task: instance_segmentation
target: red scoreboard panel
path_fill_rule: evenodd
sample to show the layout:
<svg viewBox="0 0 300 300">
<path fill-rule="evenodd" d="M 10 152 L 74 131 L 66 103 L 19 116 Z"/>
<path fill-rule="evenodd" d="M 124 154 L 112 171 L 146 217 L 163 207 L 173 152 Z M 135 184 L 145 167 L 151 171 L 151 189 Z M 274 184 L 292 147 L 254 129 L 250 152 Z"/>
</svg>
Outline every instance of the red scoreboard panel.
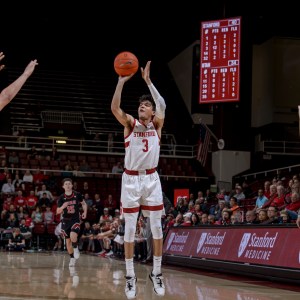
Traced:
<svg viewBox="0 0 300 300">
<path fill-rule="evenodd" d="M 203 22 L 201 24 L 201 40 L 200 63 L 200 79 L 199 104 L 209 103 L 210 104 L 220 102 L 235 102 L 239 101 L 240 69 L 240 51 L 241 17 Z"/>
</svg>

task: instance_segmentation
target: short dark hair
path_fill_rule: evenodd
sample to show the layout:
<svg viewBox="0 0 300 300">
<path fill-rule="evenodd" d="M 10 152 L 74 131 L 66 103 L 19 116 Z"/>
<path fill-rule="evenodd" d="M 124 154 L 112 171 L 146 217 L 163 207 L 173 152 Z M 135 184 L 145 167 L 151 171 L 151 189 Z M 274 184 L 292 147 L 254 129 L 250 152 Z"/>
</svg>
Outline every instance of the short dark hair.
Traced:
<svg viewBox="0 0 300 300">
<path fill-rule="evenodd" d="M 62 184 L 63 184 L 68 181 L 72 183 L 73 183 L 72 179 L 70 178 L 65 178 L 62 180 Z"/>
<path fill-rule="evenodd" d="M 151 94 L 146 94 L 142 95 L 139 99 L 139 103 L 146 102 L 144 101 L 149 101 L 152 105 L 154 112 L 156 109 L 156 105 L 153 98 Z"/>
</svg>

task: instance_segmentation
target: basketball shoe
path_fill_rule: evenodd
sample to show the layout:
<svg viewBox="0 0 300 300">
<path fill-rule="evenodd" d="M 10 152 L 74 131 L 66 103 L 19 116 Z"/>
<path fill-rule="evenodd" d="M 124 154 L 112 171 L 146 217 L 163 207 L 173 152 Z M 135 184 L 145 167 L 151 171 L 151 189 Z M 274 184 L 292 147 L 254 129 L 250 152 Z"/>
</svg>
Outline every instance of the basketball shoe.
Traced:
<svg viewBox="0 0 300 300">
<path fill-rule="evenodd" d="M 136 284 L 137 278 L 135 277 L 130 277 L 126 276 L 126 281 L 125 292 L 127 299 L 132 299 L 136 298 Z"/>
<path fill-rule="evenodd" d="M 153 284 L 153 289 L 157 295 L 162 296 L 166 295 L 165 294 L 165 287 L 163 281 L 163 277 L 161 273 L 157 275 L 154 275 L 151 271 L 151 275 L 150 273 L 149 277 Z"/>
<path fill-rule="evenodd" d="M 69 267 L 74 267 L 76 262 L 76 259 L 74 258 L 70 258 Z"/>
</svg>

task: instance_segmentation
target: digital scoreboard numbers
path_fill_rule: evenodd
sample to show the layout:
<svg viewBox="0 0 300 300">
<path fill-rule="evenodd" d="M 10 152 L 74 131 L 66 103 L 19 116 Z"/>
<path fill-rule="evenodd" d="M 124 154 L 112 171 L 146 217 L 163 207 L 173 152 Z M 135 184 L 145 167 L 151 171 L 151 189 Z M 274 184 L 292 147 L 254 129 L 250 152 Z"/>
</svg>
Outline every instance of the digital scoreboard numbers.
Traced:
<svg viewBox="0 0 300 300">
<path fill-rule="evenodd" d="M 240 51 L 241 17 L 203 22 L 201 24 L 200 72 L 199 101 L 200 104 L 208 103 L 210 104 L 220 102 L 234 102 L 239 101 L 240 79 Z"/>
</svg>

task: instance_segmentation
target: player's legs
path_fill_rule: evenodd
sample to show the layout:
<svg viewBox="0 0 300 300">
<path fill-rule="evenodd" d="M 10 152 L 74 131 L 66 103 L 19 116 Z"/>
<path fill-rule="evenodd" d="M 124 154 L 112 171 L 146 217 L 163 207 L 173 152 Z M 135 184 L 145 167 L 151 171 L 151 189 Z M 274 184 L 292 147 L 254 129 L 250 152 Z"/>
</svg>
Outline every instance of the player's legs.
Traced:
<svg viewBox="0 0 300 300">
<path fill-rule="evenodd" d="M 76 223 L 72 225 L 70 234 L 70 238 L 72 245 L 74 258 L 77 259 L 79 258 L 80 254 L 78 246 L 78 236 L 80 229 L 80 223 Z"/>
<path fill-rule="evenodd" d="M 158 174 L 153 174 L 148 177 L 148 182 L 145 182 L 145 192 L 148 196 L 142 200 L 141 208 L 144 216 L 147 216 L 150 223 L 153 241 L 153 269 L 149 277 L 152 281 L 154 290 L 157 295 L 164 296 L 165 292 L 165 287 L 163 281 L 161 266 L 162 264 L 163 234 L 162 229 L 162 222 L 161 217 L 164 210 L 162 192 L 160 181 L 157 178 Z"/>
<path fill-rule="evenodd" d="M 139 211 L 139 200 L 140 196 L 138 194 L 138 180 L 137 176 L 130 176 L 124 173 L 123 172 L 122 179 L 122 187 L 121 192 L 122 206 L 123 216 L 125 220 L 124 241 L 125 262 L 126 266 L 126 277 L 125 293 L 128 299 L 132 299 L 136 297 L 136 283 L 137 279 L 135 275 L 133 258 L 134 254 L 134 240 L 136 229 L 137 219 Z"/>
</svg>

